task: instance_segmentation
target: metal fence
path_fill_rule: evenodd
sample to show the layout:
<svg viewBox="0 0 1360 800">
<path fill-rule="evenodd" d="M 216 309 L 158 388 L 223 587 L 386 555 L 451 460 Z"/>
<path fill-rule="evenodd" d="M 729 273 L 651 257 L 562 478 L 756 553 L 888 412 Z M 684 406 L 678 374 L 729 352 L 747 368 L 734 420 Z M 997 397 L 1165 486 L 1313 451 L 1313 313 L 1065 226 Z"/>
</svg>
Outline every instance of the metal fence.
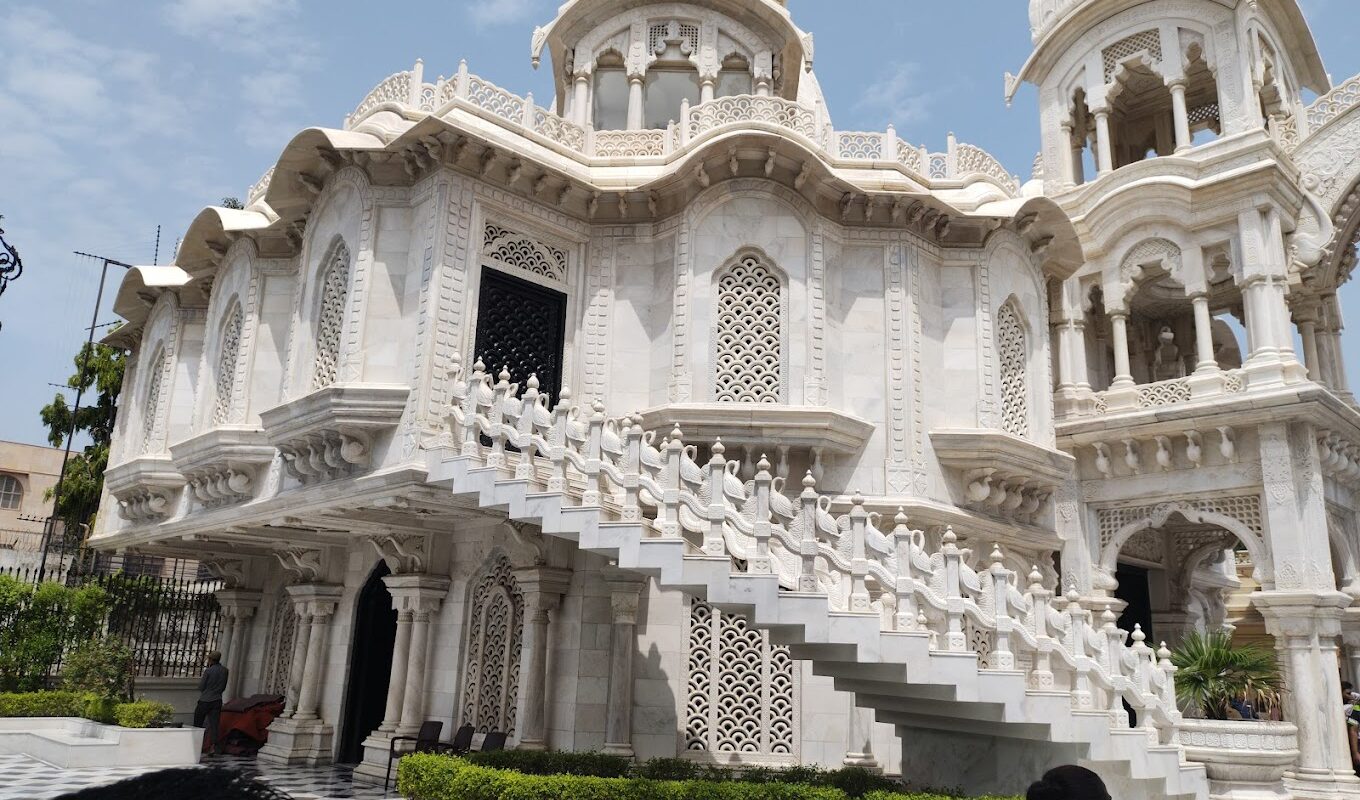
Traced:
<svg viewBox="0 0 1360 800">
<path fill-rule="evenodd" d="M 197 561 L 146 556 L 124 556 L 79 549 L 72 551 L 52 550 L 48 555 L 43 580 L 74 588 L 98 584 L 111 598 L 104 625 L 106 634 L 125 643 L 133 652 L 137 677 L 194 677 L 201 673 L 206 653 L 215 645 L 220 627 L 220 611 L 215 593 L 223 584 L 210 576 Z M 0 573 L 36 586 L 40 569 L 27 565 L 0 566 Z M 49 677 L 55 677 L 61 670 L 61 659 L 49 667 Z M 67 642 L 67 648 L 79 643 Z"/>
</svg>

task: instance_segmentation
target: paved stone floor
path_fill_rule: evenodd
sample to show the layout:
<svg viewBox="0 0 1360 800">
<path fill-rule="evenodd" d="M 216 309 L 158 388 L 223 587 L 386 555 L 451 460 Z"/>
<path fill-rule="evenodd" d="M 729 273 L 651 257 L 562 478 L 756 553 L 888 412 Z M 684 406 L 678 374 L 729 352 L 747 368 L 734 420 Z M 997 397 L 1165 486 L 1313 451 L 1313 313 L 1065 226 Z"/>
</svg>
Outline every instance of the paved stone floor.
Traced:
<svg viewBox="0 0 1360 800">
<path fill-rule="evenodd" d="M 350 769 L 345 767 L 282 767 L 257 763 L 253 757 L 218 756 L 205 758 L 202 764 L 236 770 L 266 782 L 297 800 L 380 800 L 400 797 L 394 792 L 386 793 L 379 787 L 353 783 Z M 85 787 L 108 784 L 149 771 L 139 767 L 108 767 L 77 769 L 61 769 L 25 756 L 0 754 L 0 800 L 49 800 Z"/>
</svg>

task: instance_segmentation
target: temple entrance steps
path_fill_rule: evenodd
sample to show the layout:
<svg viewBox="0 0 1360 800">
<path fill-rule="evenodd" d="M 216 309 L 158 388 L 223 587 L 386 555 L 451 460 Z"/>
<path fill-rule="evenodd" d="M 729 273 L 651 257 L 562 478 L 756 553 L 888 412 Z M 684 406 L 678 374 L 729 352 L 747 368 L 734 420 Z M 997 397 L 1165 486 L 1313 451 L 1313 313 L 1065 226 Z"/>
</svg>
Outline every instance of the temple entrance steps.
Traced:
<svg viewBox="0 0 1360 800">
<path fill-rule="evenodd" d="M 777 567 L 761 574 L 752 568 L 770 557 L 763 529 L 756 527 L 756 549 L 736 553 L 721 544 L 719 528 L 742 523 L 716 504 L 708 504 L 708 517 L 719 522 L 701 550 L 675 531 L 699 528 L 677 511 L 682 502 L 659 486 L 651 487 L 660 510 L 656 520 L 642 519 L 635 506 L 639 480 L 600 455 L 598 435 L 579 436 L 581 453 L 563 454 L 572 446 L 551 448 L 548 437 L 521 438 L 524 447 L 536 443 L 546 467 L 506 453 L 505 444 L 521 447 L 511 425 L 476 414 L 476 424 L 454 425 L 463 445 L 430 452 L 430 480 L 490 512 L 540 526 L 545 534 L 573 541 L 581 548 L 614 560 L 620 568 L 655 577 L 662 588 L 679 590 L 740 614 L 835 681 L 837 689 L 853 692 L 859 706 L 874 709 L 879 720 L 916 730 L 994 737 L 1027 748 L 1026 755 L 1041 764 L 1045 747 L 1059 760 L 1072 755 L 1126 788 L 1120 797 L 1207 799 L 1208 785 L 1203 765 L 1187 763 L 1176 740 L 1177 715 L 1166 659 L 1138 641 L 1133 648 L 1099 643 L 1115 641 L 1112 621 L 1096 629 L 1071 596 L 1063 612 L 1047 607 L 1043 590 L 1025 595 L 1032 620 L 1009 619 L 1006 603 L 987 599 L 986 579 L 1000 580 L 990 597 L 1008 592 L 999 562 L 974 585 L 975 600 L 949 585 L 962 571 L 950 542 L 926 559 L 935 566 L 920 577 L 947 573 L 950 579 L 927 587 L 903 588 L 913 569 L 901 569 L 897 596 L 923 599 L 914 629 L 883 630 L 883 614 L 864 603 L 855 612 L 835 610 L 832 595 L 806 580 L 791 589 Z M 1001 640 L 1029 648 L 1029 670 L 1018 669 L 1009 658 L 1000 659 L 1005 669 L 984 669 L 961 636 L 964 615 L 989 623 Z M 863 527 L 856 534 L 847 578 L 855 581 L 849 604 L 853 607 L 866 575 Z M 1131 700 L 1140 710 L 1137 728 L 1129 728 L 1123 701 Z M 603 472 L 622 490 L 617 495 L 586 488 L 604 484 Z M 899 545 L 901 555 L 920 564 L 925 551 Z M 1059 625 L 1064 614 L 1072 621 L 1050 638 L 1045 625 Z M 1048 663 L 1071 679 L 1055 685 Z M 692 499 L 683 502 L 691 516 L 704 508 Z M 619 457 L 620 464 L 639 464 L 632 446 L 633 457 Z M 975 607 L 989 606 L 992 616 L 978 615 Z M 717 449 L 717 473 L 727 474 Z M 641 430 L 624 437 L 636 446 Z M 737 557 L 749 571 L 733 572 Z M 928 607 L 938 594 L 941 607 Z"/>
</svg>

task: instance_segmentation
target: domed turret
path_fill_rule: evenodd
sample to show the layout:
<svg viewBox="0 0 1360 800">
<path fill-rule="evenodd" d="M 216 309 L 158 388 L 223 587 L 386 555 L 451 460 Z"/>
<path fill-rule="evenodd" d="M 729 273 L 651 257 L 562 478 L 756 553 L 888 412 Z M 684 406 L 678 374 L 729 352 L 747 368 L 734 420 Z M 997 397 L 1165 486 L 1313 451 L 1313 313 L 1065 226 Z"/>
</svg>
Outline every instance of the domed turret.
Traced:
<svg viewBox="0 0 1360 800">
<path fill-rule="evenodd" d="M 552 59 L 558 105 L 565 117 L 598 130 L 664 128 L 680 117 L 680 108 L 731 94 L 775 95 L 820 106 L 822 96 L 815 80 L 803 80 L 812 67 L 813 38 L 793 25 L 784 0 L 693 0 L 687 3 L 604 0 L 570 0 L 549 25 L 535 29 L 531 49 L 532 62 L 538 67 L 545 47 Z"/>
<path fill-rule="evenodd" d="M 1302 108 L 1301 90 L 1326 91 L 1327 77 L 1296 0 L 1265 0 L 1237 5 L 1207 0 L 1030 0 L 1029 13 L 1035 50 L 1017 77 L 1008 76 L 1008 100 L 1024 80 L 1039 87 L 1044 147 L 1045 173 L 1054 186 L 1070 186 L 1148 157 L 1184 152 L 1211 139 L 1278 124 Z"/>
</svg>

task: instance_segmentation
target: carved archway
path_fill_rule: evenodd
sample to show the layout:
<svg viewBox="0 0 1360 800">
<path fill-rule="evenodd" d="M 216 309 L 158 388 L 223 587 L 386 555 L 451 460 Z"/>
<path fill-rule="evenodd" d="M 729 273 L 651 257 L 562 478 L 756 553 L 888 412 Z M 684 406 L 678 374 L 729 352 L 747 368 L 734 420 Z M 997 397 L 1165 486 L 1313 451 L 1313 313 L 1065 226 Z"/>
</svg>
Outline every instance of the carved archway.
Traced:
<svg viewBox="0 0 1360 800">
<path fill-rule="evenodd" d="M 1233 536 L 1247 549 L 1254 565 L 1253 578 L 1264 588 L 1273 588 L 1270 551 L 1260 529 L 1260 497 L 1253 496 L 1173 501 L 1150 506 L 1122 509 L 1109 509 L 1096 512 L 1100 521 L 1101 545 L 1098 568 L 1107 585 L 1099 588 L 1111 588 L 1121 550 L 1134 535 L 1142 531 L 1164 527 L 1175 515 L 1192 524 L 1220 528 Z"/>
</svg>

